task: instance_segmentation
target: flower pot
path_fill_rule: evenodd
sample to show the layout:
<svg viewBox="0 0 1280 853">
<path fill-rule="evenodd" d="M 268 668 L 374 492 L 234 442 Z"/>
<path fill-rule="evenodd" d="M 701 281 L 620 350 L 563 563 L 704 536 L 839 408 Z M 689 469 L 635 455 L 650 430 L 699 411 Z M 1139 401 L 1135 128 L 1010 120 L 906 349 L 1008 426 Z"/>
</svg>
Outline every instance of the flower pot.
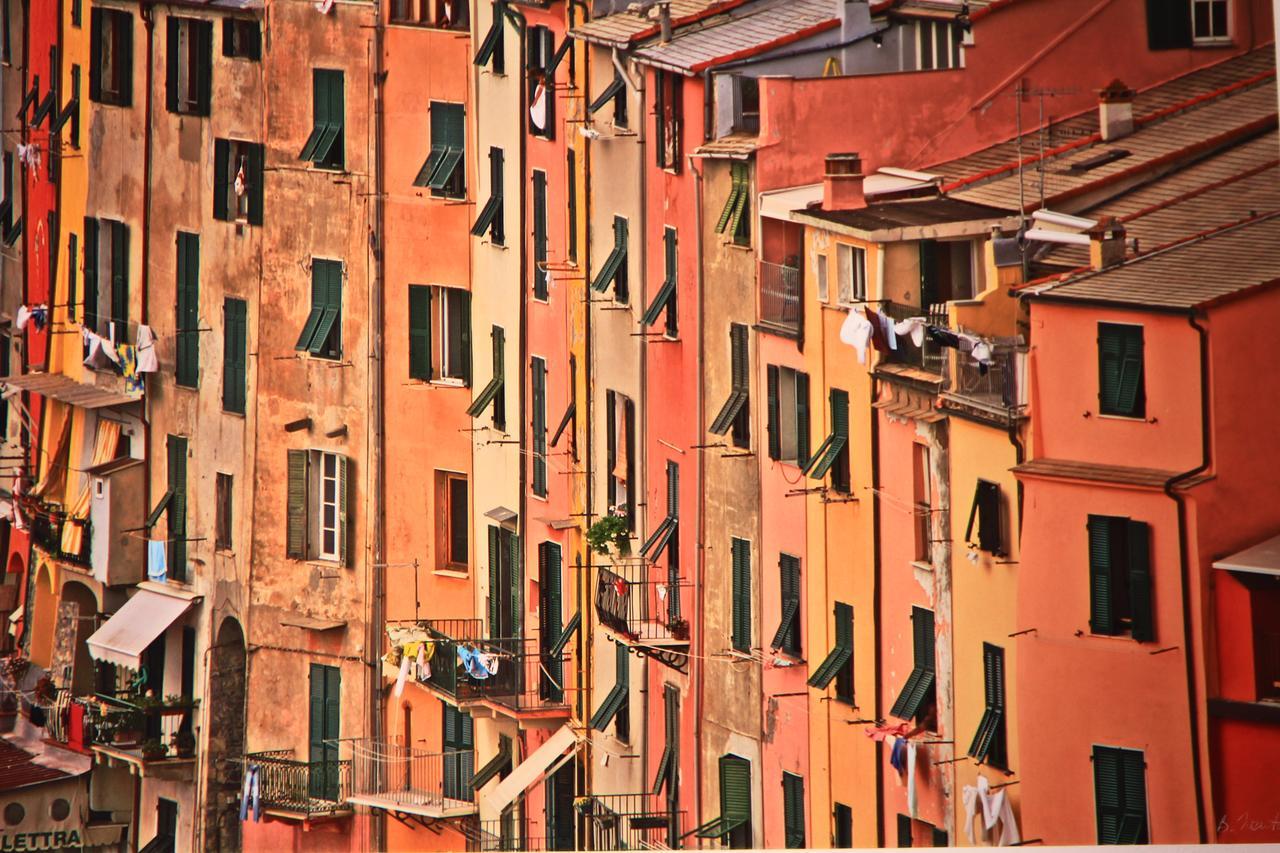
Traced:
<svg viewBox="0 0 1280 853">
<path fill-rule="evenodd" d="M 140 731 L 122 731 L 118 730 L 112 734 L 112 744 L 119 746 L 131 746 L 135 745 L 141 740 L 142 734 Z"/>
</svg>

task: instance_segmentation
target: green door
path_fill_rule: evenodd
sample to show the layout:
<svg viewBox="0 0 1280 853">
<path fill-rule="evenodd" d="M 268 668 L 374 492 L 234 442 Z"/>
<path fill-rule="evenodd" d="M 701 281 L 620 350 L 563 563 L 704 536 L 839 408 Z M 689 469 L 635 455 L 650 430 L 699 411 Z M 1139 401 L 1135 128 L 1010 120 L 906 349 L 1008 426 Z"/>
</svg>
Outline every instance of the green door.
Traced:
<svg viewBox="0 0 1280 853">
<path fill-rule="evenodd" d="M 310 797 L 336 801 L 339 797 L 338 739 L 340 731 L 340 693 L 341 677 L 339 668 L 315 664 L 310 666 L 310 704 L 308 793 Z"/>
</svg>

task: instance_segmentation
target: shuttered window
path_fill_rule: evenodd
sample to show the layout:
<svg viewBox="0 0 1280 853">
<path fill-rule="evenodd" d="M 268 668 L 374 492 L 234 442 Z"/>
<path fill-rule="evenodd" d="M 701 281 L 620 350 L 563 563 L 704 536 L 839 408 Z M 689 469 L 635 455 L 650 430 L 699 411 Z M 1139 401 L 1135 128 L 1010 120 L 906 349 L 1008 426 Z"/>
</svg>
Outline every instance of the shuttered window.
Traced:
<svg viewBox="0 0 1280 853">
<path fill-rule="evenodd" d="M 913 846 L 912 820 L 908 815 L 902 814 L 898 814 L 896 819 L 897 845 L 900 848 L 909 848 Z"/>
<path fill-rule="evenodd" d="M 471 714 L 441 700 L 442 719 L 443 771 L 443 793 L 446 798 L 463 801 L 471 801 L 475 795 L 470 781 L 474 776 L 474 735 L 473 722 Z"/>
<path fill-rule="evenodd" d="M 793 462 L 803 467 L 809 462 L 809 375 L 787 367 L 767 365 L 767 425 L 769 457 L 775 460 Z"/>
<path fill-rule="evenodd" d="M 100 227 L 97 218 L 85 217 L 84 222 L 84 254 L 83 266 L 84 270 L 83 299 L 83 325 L 90 330 L 97 330 L 99 322 L 99 301 L 100 297 L 99 274 Z"/>
<path fill-rule="evenodd" d="M 490 171 L 490 196 L 473 225 L 470 234 L 482 238 L 487 231 L 492 244 L 499 246 L 505 245 L 503 184 L 504 166 L 504 153 L 501 148 L 491 147 L 489 151 Z"/>
<path fill-rule="evenodd" d="M 751 652 L 752 634 L 752 617 L 751 560 L 750 543 L 746 540 L 734 537 L 732 541 L 731 551 L 732 567 L 732 645 L 735 650 L 747 653 Z"/>
<path fill-rule="evenodd" d="M 506 2 L 502 0 L 497 0 L 492 5 L 492 17 L 490 27 L 475 56 L 473 61 L 475 65 L 482 67 L 489 65 L 493 73 L 500 75 L 505 73 L 505 59 L 504 18 L 509 14 Z"/>
<path fill-rule="evenodd" d="M 665 280 L 642 317 L 643 326 L 652 326 L 665 309 L 666 313 L 665 334 L 669 337 L 676 337 L 678 332 L 677 287 L 678 278 L 677 257 L 677 229 L 670 227 L 665 227 L 664 235 Z"/>
<path fill-rule="evenodd" d="M 315 68 L 313 72 L 313 128 L 299 155 L 299 160 L 310 161 L 318 168 L 342 170 L 345 160 L 345 132 L 344 73 L 340 70 Z"/>
<path fill-rule="evenodd" d="M 325 559 L 349 566 L 349 544 L 350 534 L 349 493 L 351 481 L 351 462 L 346 456 L 317 450 L 288 450 L 287 454 L 286 523 L 286 556 L 295 559 Z"/>
<path fill-rule="evenodd" d="M 1102 414 L 1139 418 L 1145 417 L 1144 351 L 1142 326 L 1104 323 L 1098 323 L 1099 405 Z"/>
<path fill-rule="evenodd" d="M 286 552 L 288 557 L 295 559 L 306 559 L 308 555 L 308 533 L 309 453 L 305 450 L 288 450 L 287 455 L 287 475 Z"/>
<path fill-rule="evenodd" d="M 337 801 L 340 789 L 339 766 L 339 753 L 341 694 L 341 675 L 340 668 L 311 663 L 309 685 L 309 743 L 308 792 L 311 797 Z"/>
<path fill-rule="evenodd" d="M 207 117 L 210 113 L 211 95 L 213 22 L 170 15 L 167 20 L 166 65 L 166 107 L 169 112 Z"/>
<path fill-rule="evenodd" d="M 105 104 L 128 107 L 132 104 L 133 28 L 133 17 L 130 13 L 120 10 L 95 7 L 90 9 L 90 59 L 89 82 L 91 100 Z"/>
<path fill-rule="evenodd" d="M 575 150 L 567 147 L 566 151 L 567 241 L 567 257 L 569 262 L 576 265 L 578 261 L 578 209 L 577 186 L 577 159 Z M 571 39 L 566 38 L 566 43 L 571 43 Z"/>
<path fill-rule="evenodd" d="M 615 70 L 614 75 L 609 83 L 588 106 L 588 114 L 593 115 L 609 103 L 613 103 L 613 124 L 617 127 L 624 128 L 628 125 L 627 116 L 627 102 L 626 83 L 620 74 Z"/>
<path fill-rule="evenodd" d="M 427 158 L 413 182 L 415 186 L 429 188 L 433 196 L 451 198 L 465 198 L 465 137 L 464 108 L 463 104 L 432 101 L 430 105 L 430 150 Z"/>
<path fill-rule="evenodd" d="M 555 70 L 568 49 L 571 39 L 566 36 L 559 52 L 555 46 L 555 33 L 545 26 L 532 26 L 527 28 L 525 35 L 526 53 L 525 82 L 529 107 L 528 125 L 530 134 L 546 139 L 553 139 L 555 134 L 556 114 Z"/>
<path fill-rule="evenodd" d="M 1098 844 L 1149 844 L 1149 835 L 1145 775 L 1145 755 L 1143 751 L 1094 745 L 1092 754 L 1094 778 Z"/>
<path fill-rule="evenodd" d="M 241 299 L 225 298 L 223 311 L 224 329 L 222 407 L 224 411 L 245 415 L 247 387 L 247 302 Z"/>
<path fill-rule="evenodd" d="M 1089 515 L 1087 525 L 1089 548 L 1090 592 L 1090 627 L 1093 634 L 1116 635 L 1128 630 L 1136 641 L 1150 641 L 1154 639 L 1154 619 L 1150 555 L 1150 532 L 1147 523 L 1120 517 Z"/>
<path fill-rule="evenodd" d="M 544 701 L 561 702 L 564 696 L 564 677 L 563 658 L 559 651 L 554 651 L 560 644 L 560 638 L 563 632 L 562 613 L 562 554 L 560 546 L 553 542 L 543 542 L 538 544 L 539 591 L 541 599 L 539 603 L 539 635 L 541 658 L 539 695 Z"/>
<path fill-rule="evenodd" d="M 678 561 L 678 547 L 676 537 L 678 529 L 679 505 L 679 469 L 676 463 L 669 460 L 666 467 L 667 500 L 666 515 L 642 545 L 640 552 L 641 556 L 656 562 L 670 545 L 668 559 L 670 564 Z M 670 591 L 671 599 L 677 599 L 677 590 L 673 587 Z"/>
<path fill-rule="evenodd" d="M 1193 40 L 1192 29 L 1191 0 L 1146 0 L 1146 14 L 1148 46 L 1151 51 L 1190 48 Z"/>
<path fill-rule="evenodd" d="M 170 544 L 168 574 L 171 579 L 181 582 L 187 582 L 187 475 L 188 439 L 170 434 L 167 439 L 167 489 L 170 496 L 167 509 L 167 533 Z"/>
<path fill-rule="evenodd" d="M 730 849 L 747 849 L 752 846 L 751 817 L 751 766 L 748 760 L 735 755 L 721 756 L 719 764 L 720 798 L 721 812 L 719 832 L 723 843 Z"/>
<path fill-rule="evenodd" d="M 257 20 L 224 17 L 222 31 L 222 54 L 227 57 L 257 61 L 261 60 L 261 31 Z"/>
<path fill-rule="evenodd" d="M 804 794 L 804 781 L 802 776 L 783 771 L 782 782 L 784 809 L 785 847 L 789 849 L 802 849 L 806 846 Z"/>
<path fill-rule="evenodd" d="M 473 790 L 479 790 L 491 780 L 500 776 L 505 777 L 512 768 L 513 758 L 512 739 L 505 735 L 500 735 L 497 753 L 483 766 L 472 777 L 469 784 Z"/>
<path fill-rule="evenodd" d="M 546 498 L 548 492 L 547 473 L 546 377 L 547 371 L 545 360 L 539 357 L 531 357 L 530 366 L 532 417 L 532 490 L 535 495 Z"/>
<path fill-rule="evenodd" d="M 978 479 L 964 539 L 969 545 L 997 556 L 1004 556 L 1001 491 L 998 484 L 989 481 Z M 977 527 L 977 540 L 974 539 L 975 522 Z"/>
<path fill-rule="evenodd" d="M 747 166 L 743 163 L 732 163 L 730 168 L 731 176 L 730 192 L 716 226 L 717 233 L 728 233 L 735 244 L 745 246 L 750 244 L 750 190 Z"/>
<path fill-rule="evenodd" d="M 681 167 L 682 149 L 682 92 L 683 76 L 677 72 L 655 71 L 655 150 L 658 167 L 679 173 Z"/>
<path fill-rule="evenodd" d="M 410 378 L 425 381 L 440 381 L 450 384 L 469 384 L 471 368 L 471 292 L 458 288 L 418 285 L 408 285 L 408 366 Z"/>
<path fill-rule="evenodd" d="M 214 149 L 213 216 L 215 220 L 246 222 L 251 225 L 262 225 L 264 204 L 264 146 L 260 143 L 215 138 Z"/>
<path fill-rule="evenodd" d="M 985 698 L 986 707 L 977 731 L 967 753 L 979 763 L 984 763 L 999 768 L 1007 768 L 1005 699 L 1006 695 L 1005 682 L 1004 649 L 985 642 L 983 646 Z"/>
<path fill-rule="evenodd" d="M 505 431 L 505 391 L 504 387 L 505 357 L 505 333 L 502 327 L 494 325 L 491 330 L 491 339 L 493 370 L 491 379 L 476 397 L 466 412 L 470 417 L 477 418 L 492 404 L 492 422 L 494 427 L 501 431 Z"/>
<path fill-rule="evenodd" d="M 428 380 L 432 378 L 431 328 L 432 324 L 431 308 L 432 288 L 428 286 L 410 285 L 408 289 L 409 355 L 409 376 L 415 379 Z"/>
<path fill-rule="evenodd" d="M 176 238 L 177 266 L 175 332 L 176 340 L 176 384 L 196 389 L 199 383 L 199 345 L 200 341 L 199 316 L 199 237 L 195 234 L 178 232 Z"/>
<path fill-rule="evenodd" d="M 836 601 L 834 608 L 835 642 L 831 651 L 809 678 L 808 685 L 824 690 L 834 678 L 837 682 L 837 699 L 853 703 L 853 606 Z"/>
<path fill-rule="evenodd" d="M 924 723 L 933 711 L 935 700 L 935 648 L 934 615 L 932 611 L 917 607 L 912 607 L 913 652 L 914 666 L 890 713 L 896 718 Z"/>
<path fill-rule="evenodd" d="M 616 644 L 615 684 L 590 720 L 590 728 L 600 731 L 605 731 L 611 722 L 617 721 L 616 735 L 621 740 L 626 741 L 629 737 L 629 657 L 625 644 Z"/>
<path fill-rule="evenodd" d="M 113 340 L 117 342 L 128 342 L 129 304 L 129 259 L 130 249 L 129 228 L 123 222 L 102 220 L 108 230 L 110 243 L 110 271 L 111 279 L 110 306 Z"/>
<path fill-rule="evenodd" d="M 533 198 L 533 276 L 532 289 L 534 298 L 546 301 L 549 297 L 549 285 L 551 273 L 547 268 L 548 246 L 547 223 L 547 180 L 545 171 L 535 170 L 532 176 Z"/>
<path fill-rule="evenodd" d="M 612 249 L 592 282 L 592 289 L 597 292 L 607 291 L 610 283 L 614 283 L 614 300 L 620 303 L 626 303 L 628 298 L 627 274 L 628 220 L 620 216 L 615 216 L 613 223 L 614 244 Z"/>
<path fill-rule="evenodd" d="M 721 436 L 733 429 L 733 445 L 742 448 L 749 447 L 749 420 L 750 416 L 749 401 L 749 357 L 748 326 L 734 322 L 730 327 L 730 390 L 728 398 L 707 431 Z"/>
<path fill-rule="evenodd" d="M 779 625 L 771 643 L 771 649 L 781 650 L 793 656 L 799 656 L 801 651 L 800 610 L 800 558 L 793 555 L 779 554 L 779 574 L 781 613 Z"/>
<path fill-rule="evenodd" d="M 522 637 L 521 555 L 520 538 L 513 530 L 491 524 L 488 529 L 489 582 L 488 601 L 490 638 L 509 640 Z"/>
<path fill-rule="evenodd" d="M 853 847 L 852 810 L 850 806 L 836 802 L 834 806 L 833 814 L 834 822 L 834 829 L 832 843 L 833 848 L 840 849 L 849 849 Z"/>
<path fill-rule="evenodd" d="M 312 258 L 312 299 L 310 312 L 295 346 L 296 350 L 309 352 L 312 356 L 329 359 L 341 358 L 342 296 L 343 264 L 339 261 Z"/>
<path fill-rule="evenodd" d="M 844 492 L 850 491 L 850 480 L 848 442 L 848 392 L 832 387 L 829 394 L 831 430 L 820 446 L 814 453 L 805 470 L 808 477 L 819 480 L 824 479 L 830 471 L 832 488 Z"/>
<path fill-rule="evenodd" d="M 652 788 L 652 792 L 656 797 L 666 785 L 668 805 L 678 803 L 677 785 L 679 762 L 679 690 L 674 684 L 663 684 L 664 710 L 664 727 L 665 739 L 663 751 Z"/>
<path fill-rule="evenodd" d="M 625 511 L 630 531 L 635 532 L 635 438 L 635 403 L 624 395 L 610 389 L 606 393 L 606 424 L 607 498 L 610 508 Z"/>
</svg>

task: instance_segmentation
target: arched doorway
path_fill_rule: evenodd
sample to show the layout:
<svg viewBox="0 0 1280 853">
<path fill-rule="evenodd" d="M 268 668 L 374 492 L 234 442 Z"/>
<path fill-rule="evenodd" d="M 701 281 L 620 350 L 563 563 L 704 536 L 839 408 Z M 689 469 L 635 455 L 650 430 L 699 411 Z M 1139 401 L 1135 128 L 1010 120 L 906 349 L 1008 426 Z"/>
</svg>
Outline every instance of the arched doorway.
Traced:
<svg viewBox="0 0 1280 853">
<path fill-rule="evenodd" d="M 241 842 L 237 792 L 242 780 L 240 759 L 244 755 L 245 735 L 246 648 L 243 631 L 236 618 L 226 617 L 220 626 L 210 655 L 209 680 L 202 704 L 207 710 L 207 774 L 205 851 L 240 850 Z"/>
<path fill-rule="evenodd" d="M 48 561 L 41 561 L 37 568 L 36 582 L 34 586 L 34 600 L 30 610 L 32 623 L 28 635 L 30 639 L 30 661 L 46 669 L 50 665 L 57 601 L 54 589 L 54 567 Z"/>
<path fill-rule="evenodd" d="M 74 654 L 70 659 L 72 666 L 72 677 L 69 684 L 74 695 L 79 696 L 93 692 L 97 689 L 96 666 L 88 650 L 87 641 L 96 629 L 99 604 L 94 592 L 87 586 L 77 581 L 68 581 L 62 588 L 61 602 L 75 604 L 78 610 L 76 628 L 74 636 Z"/>
</svg>

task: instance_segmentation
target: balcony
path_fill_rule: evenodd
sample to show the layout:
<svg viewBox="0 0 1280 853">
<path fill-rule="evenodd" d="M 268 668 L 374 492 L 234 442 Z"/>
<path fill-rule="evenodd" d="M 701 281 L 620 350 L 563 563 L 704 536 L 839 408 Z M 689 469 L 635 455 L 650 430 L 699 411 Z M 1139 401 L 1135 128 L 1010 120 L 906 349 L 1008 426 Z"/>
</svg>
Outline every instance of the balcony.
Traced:
<svg viewBox="0 0 1280 853">
<path fill-rule="evenodd" d="M 885 355 L 878 366 L 899 365 L 930 375 L 916 377 L 926 382 L 939 383 L 947 374 L 949 349 L 931 340 L 926 334 L 922 347 L 917 347 L 908 340 L 899 340 L 897 349 Z M 914 317 L 923 317 L 929 325 L 944 328 L 949 326 L 946 304 L 933 305 L 926 311 L 920 307 L 890 302 L 881 303 L 881 309 L 894 323 Z M 890 372 L 899 373 L 903 371 L 890 368 Z"/>
<path fill-rule="evenodd" d="M 247 765 L 256 765 L 259 769 L 259 793 L 261 806 L 266 813 L 286 819 L 308 821 L 349 816 L 354 811 L 347 801 L 351 794 L 352 763 L 348 760 L 336 760 L 309 762 L 293 760 L 293 750 L 276 750 L 245 754 L 244 761 Z"/>
<path fill-rule="evenodd" d="M 803 287 L 801 267 L 761 261 L 759 265 L 760 305 L 760 323 L 797 338 L 802 333 L 803 311 L 802 305 Z"/>
<path fill-rule="evenodd" d="M 548 849 L 543 823 L 530 817 L 522 825 L 515 818 L 514 813 L 510 813 L 501 819 L 460 823 L 458 827 L 468 841 L 467 850 L 472 851 L 542 851 Z M 569 843 L 552 849 L 574 849 L 569 838 Z"/>
<path fill-rule="evenodd" d="M 64 533 L 67 526 L 66 513 L 47 509 L 34 517 L 31 524 L 31 533 L 34 543 L 52 558 L 85 569 L 91 569 L 91 548 L 92 534 L 91 525 L 89 521 L 79 522 L 85 529 L 79 540 L 78 547 L 73 550 L 64 550 L 64 541 L 69 543 L 70 539 L 64 540 Z"/>
<path fill-rule="evenodd" d="M 589 849 L 597 850 L 676 849 L 680 847 L 686 816 L 685 811 L 672 811 L 665 798 L 646 793 L 631 794 L 595 795 L 575 799 L 575 808 L 585 825 Z"/>
<path fill-rule="evenodd" d="M 996 339 L 992 344 L 992 363 L 984 370 L 976 361 L 964 354 L 956 353 L 951 387 L 943 396 L 944 405 L 949 408 L 962 410 L 978 416 L 996 420 L 1003 423 L 1016 416 L 1016 411 L 1022 403 L 1019 376 L 1019 356 L 1016 339 Z"/>
<path fill-rule="evenodd" d="M 193 731 L 194 717 L 199 703 L 179 700 L 162 703 L 156 700 L 139 701 L 133 697 L 98 696 L 71 698 L 68 691 L 62 690 L 47 717 L 46 729 L 51 738 L 76 751 L 92 752 L 98 762 L 108 766 L 129 765 L 139 776 L 191 782 L 194 778 L 197 740 Z"/>
<path fill-rule="evenodd" d="M 595 603 L 598 619 L 605 628 L 630 645 L 657 647 L 682 647 L 689 645 L 689 627 L 680 610 L 680 583 L 672 584 L 669 578 L 658 582 L 650 576 L 651 568 L 647 563 L 639 562 L 634 564 L 600 567 L 597 572 Z"/>
<path fill-rule="evenodd" d="M 439 819 L 475 815 L 477 810 L 470 782 L 474 769 L 474 753 L 470 751 L 431 752 L 407 746 L 395 740 L 356 739 L 344 742 L 351 752 L 351 789 L 346 798 L 348 803 L 426 818 Z"/>
</svg>

